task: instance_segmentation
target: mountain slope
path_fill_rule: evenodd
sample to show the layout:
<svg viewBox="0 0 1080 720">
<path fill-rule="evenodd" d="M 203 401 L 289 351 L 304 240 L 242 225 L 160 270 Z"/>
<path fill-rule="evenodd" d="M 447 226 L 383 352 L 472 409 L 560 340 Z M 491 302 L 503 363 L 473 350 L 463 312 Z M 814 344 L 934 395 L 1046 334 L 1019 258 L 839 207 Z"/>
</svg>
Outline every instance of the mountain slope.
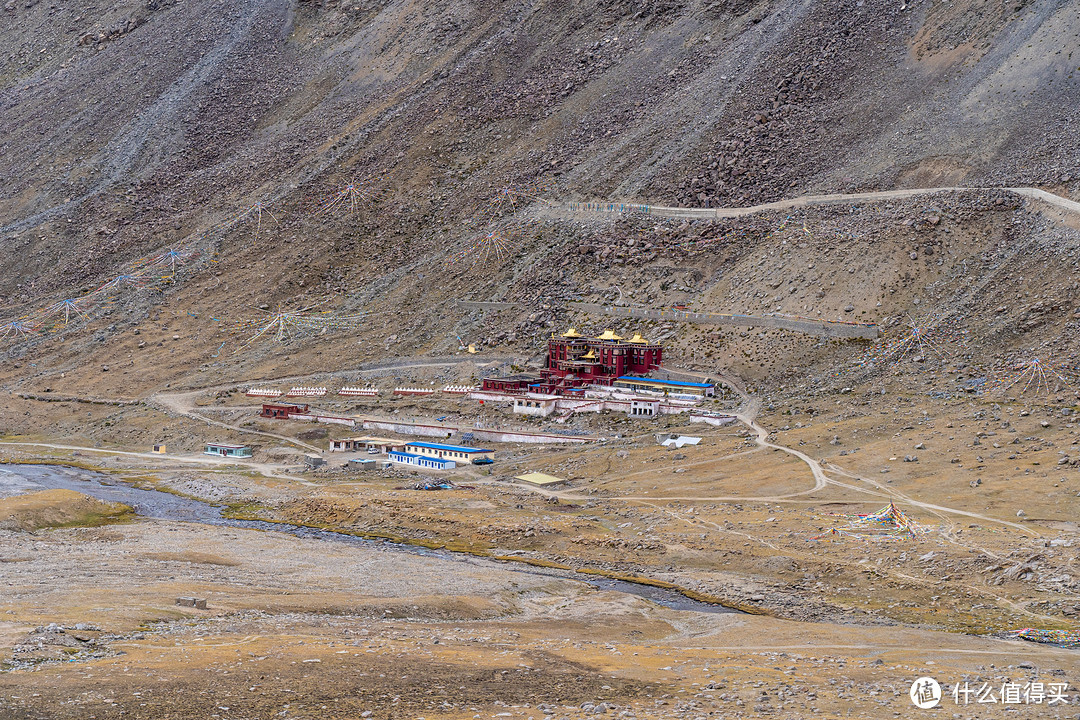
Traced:
<svg viewBox="0 0 1080 720">
<path fill-rule="evenodd" d="M 1072 55 L 1080 20 L 1061 3 L 828 2 L 555 2 L 413 3 L 163 2 L 115 3 L 98 16 L 40 3 L 7 7 L 0 37 L 13 49 L 0 70 L 0 170 L 8 181 L 0 192 L 0 297 L 8 319 L 92 289 L 144 255 L 185 243 L 201 253 L 178 282 L 112 297 L 88 321 L 95 334 L 74 329 L 16 349 L 73 369 L 137 343 L 117 334 L 165 313 L 187 341 L 184 352 L 145 347 L 155 369 L 150 385 L 238 347 L 242 338 L 222 331 L 264 306 L 317 304 L 373 314 L 368 330 L 328 341 L 362 356 L 453 349 L 458 333 L 494 335 L 523 348 L 561 315 L 553 309 L 469 321 L 448 317 L 441 303 L 456 296 L 492 299 L 585 296 L 612 285 L 610 263 L 587 250 L 638 236 L 646 244 L 652 221 L 593 224 L 508 210 L 487 217 L 479 210 L 506 184 L 555 181 L 549 199 L 602 199 L 713 206 L 773 200 L 803 193 L 938 185 L 1035 185 L 1076 197 L 1078 148 L 1069 110 L 1080 100 L 1079 60 Z M 516 256 L 480 267 L 445 262 L 512 216 L 507 229 Z M 372 175 L 379 199 L 350 212 L 317 212 L 345 183 Z M 743 228 L 756 236 L 733 251 L 744 258 L 768 249 L 760 239 L 780 222 L 767 218 Z M 826 292 L 832 309 L 864 302 L 842 274 Z M 230 359 L 257 367 L 274 353 L 261 345 Z M 637 262 L 660 275 L 673 265 L 644 254 Z M 981 240 L 957 252 L 980 252 Z"/>
</svg>

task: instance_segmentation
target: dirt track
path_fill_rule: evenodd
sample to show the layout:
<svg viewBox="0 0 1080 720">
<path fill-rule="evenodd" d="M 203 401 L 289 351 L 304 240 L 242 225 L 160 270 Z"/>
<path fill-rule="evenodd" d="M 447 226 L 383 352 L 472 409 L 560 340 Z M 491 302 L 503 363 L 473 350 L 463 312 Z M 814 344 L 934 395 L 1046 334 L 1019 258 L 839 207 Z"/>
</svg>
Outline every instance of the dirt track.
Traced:
<svg viewBox="0 0 1080 720">
<path fill-rule="evenodd" d="M 1037 188 L 1027 187 L 994 188 L 982 187 L 958 187 L 936 187 L 856 193 L 845 193 L 802 196 L 790 199 L 743 207 L 700 208 L 659 206 L 602 201 L 586 203 L 576 202 L 567 203 L 560 207 L 569 212 L 588 212 L 631 213 L 638 212 L 661 217 L 688 219 L 719 219 L 743 217 L 757 213 L 820 206 L 886 202 L 892 200 L 906 199 L 942 193 L 975 192 L 1001 189 L 1063 209 L 1075 215 L 1080 214 L 1080 203 Z"/>
</svg>

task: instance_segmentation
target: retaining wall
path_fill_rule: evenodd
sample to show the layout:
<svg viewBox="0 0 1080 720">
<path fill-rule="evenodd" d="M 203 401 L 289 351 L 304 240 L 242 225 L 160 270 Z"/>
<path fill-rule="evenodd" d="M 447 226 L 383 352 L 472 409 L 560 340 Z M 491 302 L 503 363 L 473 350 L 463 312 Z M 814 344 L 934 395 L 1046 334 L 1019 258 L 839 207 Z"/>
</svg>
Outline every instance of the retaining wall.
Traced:
<svg viewBox="0 0 1080 720">
<path fill-rule="evenodd" d="M 755 316 L 751 315 L 716 313 L 703 313 L 680 310 L 643 308 L 571 302 L 566 305 L 572 310 L 612 316 L 718 325 L 735 325 L 753 327 L 770 327 L 819 336 L 842 338 L 859 338 L 876 339 L 880 333 L 877 325 L 821 320 L 774 315 Z"/>
<path fill-rule="evenodd" d="M 469 432 L 478 441 L 530 443 L 562 443 L 579 444 L 599 441 L 597 437 L 563 435 L 507 430 L 463 428 L 447 426 L 433 426 L 421 424 L 374 420 L 364 420 L 362 424 L 364 429 L 375 429 L 389 431 L 404 435 L 417 435 L 447 439 L 457 432 Z"/>
<path fill-rule="evenodd" d="M 288 415 L 288 419 L 296 421 L 307 422 L 316 422 L 320 423 L 345 425 L 353 428 L 356 424 L 355 419 L 335 416 L 326 416 L 311 414 L 297 414 L 293 413 Z"/>
<path fill-rule="evenodd" d="M 488 310 L 502 310 L 517 307 L 517 303 L 507 302 L 475 301 L 468 301 L 458 300 L 454 302 L 457 306 L 471 309 Z"/>
<path fill-rule="evenodd" d="M 400 423 L 391 421 L 363 420 L 362 425 L 363 429 L 375 429 L 388 431 L 404 435 L 415 435 L 428 437 L 449 438 L 457 431 L 457 427 L 441 426 L 433 426 L 410 423 Z"/>
<path fill-rule="evenodd" d="M 598 442 L 601 438 L 584 436 L 560 435 L 514 431 L 508 431 L 485 429 L 468 429 L 477 440 L 485 440 L 493 442 L 508 442 L 544 444 L 583 444 L 591 442 Z"/>
<path fill-rule="evenodd" d="M 709 424 L 715 426 L 721 426 L 735 422 L 737 417 L 728 415 L 708 414 L 703 414 L 699 412 L 691 411 L 689 419 L 690 422 L 699 422 Z"/>
<path fill-rule="evenodd" d="M 629 414 L 632 407 L 632 399 L 605 399 L 588 396 L 583 398 L 558 397 L 555 402 L 556 410 L 563 413 L 560 417 L 564 419 L 576 413 L 611 411 L 621 412 Z M 659 414 L 679 414 L 691 411 L 698 403 L 678 401 L 662 401 L 658 406 Z M 503 402 L 512 403 L 517 399 L 525 397 L 508 394 L 474 392 L 469 394 L 469 399 L 482 399 L 489 402 Z M 653 401 L 661 398 L 637 398 Z"/>
</svg>

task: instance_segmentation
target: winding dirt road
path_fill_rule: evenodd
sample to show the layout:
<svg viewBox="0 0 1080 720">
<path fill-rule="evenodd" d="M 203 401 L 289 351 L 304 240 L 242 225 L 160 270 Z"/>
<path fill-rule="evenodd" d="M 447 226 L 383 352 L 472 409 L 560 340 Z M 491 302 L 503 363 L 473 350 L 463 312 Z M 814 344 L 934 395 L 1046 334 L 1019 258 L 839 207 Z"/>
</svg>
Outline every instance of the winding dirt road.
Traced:
<svg viewBox="0 0 1080 720">
<path fill-rule="evenodd" d="M 831 477 L 820 462 L 802 451 L 771 441 L 770 431 L 758 423 L 756 419 L 761 409 L 761 401 L 751 396 L 737 379 L 723 372 L 711 374 L 718 377 L 740 397 L 743 406 L 734 416 L 750 430 L 759 449 L 769 448 L 792 455 L 807 465 L 814 479 L 813 487 L 786 494 L 763 496 L 719 496 L 671 497 L 623 496 L 607 498 L 613 500 L 650 503 L 674 500 L 725 502 L 805 502 L 803 498 L 832 486 L 888 501 L 900 501 L 910 506 L 918 507 L 945 520 L 942 514 L 950 514 L 1007 526 L 1033 536 L 1038 536 L 1038 532 L 1021 524 L 980 514 L 920 501 L 886 486 L 835 468 L 834 472 L 865 483 L 868 487 L 844 482 Z M 295 439 L 273 433 L 240 427 L 209 418 L 195 411 L 195 398 L 204 393 L 234 387 L 236 383 L 180 393 L 158 393 L 148 398 L 149 402 L 169 411 L 208 423 L 241 432 L 269 437 L 321 453 L 319 448 Z M 418 359 L 369 369 L 375 371 L 446 365 L 448 361 L 435 361 Z M 535 488 L 528 488 L 539 494 L 571 501 L 591 499 L 576 494 Z M 706 374 L 682 369 L 673 372 L 705 379 Z M 259 382 L 294 382 L 305 378 L 286 378 Z M 483 358 L 491 362 L 497 362 L 501 359 Z"/>
<path fill-rule="evenodd" d="M 814 485 L 806 489 L 786 494 L 762 496 L 699 495 L 695 496 L 609 496 L 603 500 L 641 503 L 660 509 L 653 503 L 675 501 L 721 502 L 771 502 L 775 503 L 808 502 L 802 498 L 832 486 L 890 502 L 899 502 L 922 509 L 942 519 L 948 525 L 952 526 L 946 515 L 954 515 L 1010 527 L 1033 537 L 1040 536 L 1036 530 L 1018 523 L 972 512 L 921 501 L 887 486 L 848 472 L 830 463 L 830 468 L 837 474 L 860 481 L 869 487 L 844 482 L 829 476 L 821 462 L 799 450 L 771 441 L 769 431 L 756 421 L 761 408 L 760 400 L 749 395 L 739 382 L 733 378 L 724 376 L 723 381 L 742 398 L 742 409 L 734 414 L 736 418 L 750 430 L 759 449 L 769 448 L 792 455 L 807 465 L 814 479 Z M 532 491 L 542 495 L 568 501 L 597 500 L 597 496 L 587 496 L 573 493 L 529 487 Z M 705 378 L 707 374 L 679 369 L 678 373 Z M 963 544 L 949 531 L 947 538 L 958 544 Z"/>
<path fill-rule="evenodd" d="M 662 217 L 689 219 L 719 219 L 736 218 L 762 212 L 785 210 L 821 205 L 882 202 L 947 192 L 991 191 L 1006 191 L 1024 197 L 1040 201 L 1080 216 L 1080 202 L 1073 201 L 1037 188 L 1027 187 L 936 187 L 859 193 L 810 195 L 751 206 L 730 208 L 702 208 L 659 206 L 616 202 L 564 203 L 561 208 L 570 212 L 612 212 L 616 213 L 639 212 Z"/>
<path fill-rule="evenodd" d="M 157 392 L 147 398 L 146 402 L 166 412 L 187 417 L 238 432 L 272 438 L 317 453 L 323 452 L 320 448 L 294 438 L 269 432 L 234 425 L 210 418 L 195 411 L 195 399 L 201 395 L 235 388 L 238 383 L 229 383 L 194 390 L 172 393 Z M 503 362 L 511 358 L 500 356 L 490 356 L 467 358 L 453 356 L 448 358 L 422 358 L 390 364 L 376 364 L 370 367 L 347 371 L 360 374 L 405 369 L 432 367 L 442 367 L 466 361 L 474 362 L 479 366 Z M 316 373 L 305 376 L 292 376 L 281 378 L 259 379 L 249 381 L 249 385 L 260 384 L 283 384 L 302 382 L 312 382 L 312 378 L 324 377 L 327 373 Z"/>
<path fill-rule="evenodd" d="M 316 453 L 321 453 L 321 449 L 315 446 L 297 439 L 274 433 L 237 426 L 207 417 L 195 411 L 195 399 L 207 391 L 203 390 L 196 390 L 183 393 L 167 394 L 159 393 L 148 398 L 147 402 L 170 413 L 187 417 L 201 421 L 210 425 L 222 427 L 238 432 L 271 438 L 312 451 Z"/>
</svg>

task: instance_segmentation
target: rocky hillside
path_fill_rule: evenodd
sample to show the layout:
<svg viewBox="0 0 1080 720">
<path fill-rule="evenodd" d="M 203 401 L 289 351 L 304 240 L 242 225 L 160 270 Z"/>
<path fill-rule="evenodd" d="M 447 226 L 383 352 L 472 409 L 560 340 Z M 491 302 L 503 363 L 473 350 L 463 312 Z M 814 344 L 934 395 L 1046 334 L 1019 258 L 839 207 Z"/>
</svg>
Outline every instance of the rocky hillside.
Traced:
<svg viewBox="0 0 1080 720">
<path fill-rule="evenodd" d="M 128 390 L 156 387 L 198 369 L 220 376 L 329 368 L 351 358 L 457 349 L 458 338 L 521 350 L 570 316 L 558 307 L 562 299 L 607 297 L 634 288 L 640 302 L 695 301 L 714 309 L 742 312 L 783 311 L 878 320 L 898 317 L 937 275 L 950 277 L 950 291 L 972 286 L 970 260 L 1033 241 L 1034 231 L 1067 234 L 1045 242 L 1048 262 L 1068 251 L 1068 228 L 993 192 L 834 213 L 753 218 L 725 224 L 575 217 L 554 207 L 536 209 L 528 195 L 497 203 L 501 187 L 531 188 L 548 201 L 607 199 L 676 205 L 730 206 L 811 193 L 904 187 L 1029 185 L 1076 198 L 1080 190 L 1080 156 L 1073 113 L 1080 99 L 1079 17 L 1066 3 L 1017 0 L 647 1 L 371 3 L 206 0 L 115 2 L 102 10 L 29 1 L 4 5 L 0 78 L 0 303 L 6 323 L 114 282 L 94 301 L 40 332 L 7 331 L 8 372 L 56 384 L 106 366 L 129 373 Z M 243 347 L 260 309 L 311 305 L 341 313 L 369 313 L 365 326 L 327 335 L 315 349 L 261 342 Z M 732 336 L 711 338 L 746 372 L 783 374 L 820 349 L 778 340 L 767 362 L 749 356 L 765 345 Z M 445 304 L 454 297 L 522 302 L 518 310 L 469 315 Z M 155 252 L 181 249 L 182 267 L 126 282 Z M 666 327 L 687 358 L 702 357 L 702 337 Z M 344 186 L 364 181 L 364 195 L 327 208 Z M 972 297 L 971 314 L 993 312 L 1000 299 Z M 1056 301 L 1041 310 L 1065 321 L 1073 309 Z M 504 238 L 495 244 L 469 244 L 493 230 Z M 859 271 L 832 258 L 859 257 Z"/>
</svg>

